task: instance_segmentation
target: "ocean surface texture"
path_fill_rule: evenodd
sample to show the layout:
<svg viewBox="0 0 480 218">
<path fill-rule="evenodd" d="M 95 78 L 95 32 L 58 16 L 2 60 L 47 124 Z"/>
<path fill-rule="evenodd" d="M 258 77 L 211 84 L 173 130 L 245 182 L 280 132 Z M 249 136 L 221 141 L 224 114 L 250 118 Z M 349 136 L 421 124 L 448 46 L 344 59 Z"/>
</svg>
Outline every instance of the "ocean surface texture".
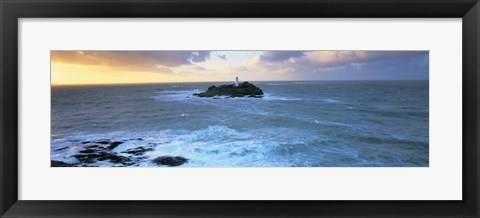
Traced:
<svg viewBox="0 0 480 218">
<path fill-rule="evenodd" d="M 51 159 L 79 166 L 96 166 L 165 167 L 151 161 L 160 156 L 180 156 L 189 160 L 178 167 L 417 167 L 429 167 L 429 81 L 313 81 L 293 82 L 252 82 L 266 93 L 263 98 L 200 98 L 191 94 L 203 91 L 208 87 L 227 83 L 190 83 L 134 85 L 52 86 L 51 135 Z M 94 155 L 101 151 L 103 156 Z"/>
</svg>

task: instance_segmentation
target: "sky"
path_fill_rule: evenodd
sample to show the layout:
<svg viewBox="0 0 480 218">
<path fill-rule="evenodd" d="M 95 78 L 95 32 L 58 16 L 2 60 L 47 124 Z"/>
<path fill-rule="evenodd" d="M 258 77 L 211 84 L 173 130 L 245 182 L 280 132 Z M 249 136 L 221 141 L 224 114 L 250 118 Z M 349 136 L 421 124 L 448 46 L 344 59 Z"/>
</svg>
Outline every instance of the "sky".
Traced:
<svg viewBox="0 0 480 218">
<path fill-rule="evenodd" d="M 237 75 L 241 81 L 269 81 L 292 80 L 300 81 L 323 80 L 429 80 L 429 51 L 363 51 L 359 50 L 349 51 L 291 51 L 185 51 L 181 51 L 51 51 L 51 63 L 52 85 L 95 84 L 144 83 L 199 82 L 218 81 L 233 81 Z"/>
</svg>

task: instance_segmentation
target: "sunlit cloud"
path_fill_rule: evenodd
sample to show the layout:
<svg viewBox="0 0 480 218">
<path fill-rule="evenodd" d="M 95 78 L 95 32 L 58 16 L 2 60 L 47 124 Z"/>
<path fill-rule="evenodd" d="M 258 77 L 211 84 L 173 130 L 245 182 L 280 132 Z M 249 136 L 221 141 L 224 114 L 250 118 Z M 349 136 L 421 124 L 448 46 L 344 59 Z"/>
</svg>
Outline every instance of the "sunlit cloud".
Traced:
<svg viewBox="0 0 480 218">
<path fill-rule="evenodd" d="M 204 67 L 198 66 L 193 66 L 193 69 L 197 71 L 203 71 L 208 70 Z"/>
<path fill-rule="evenodd" d="M 157 65 L 158 70 L 157 70 L 153 72 L 168 73 L 173 73 L 172 69 L 171 69 L 167 67 L 165 67 L 161 65 Z"/>
<path fill-rule="evenodd" d="M 166 67 L 173 67 L 207 61 L 210 57 L 210 51 L 51 51 L 51 61 L 55 62 L 71 64 L 104 66 L 125 70 L 150 71 L 155 71 L 162 68 L 158 68 L 159 65 Z"/>
<path fill-rule="evenodd" d="M 51 51 L 52 69 L 52 83 L 59 84 L 71 83 L 82 81 L 82 83 L 105 82 L 113 83 L 120 82 L 164 82 L 209 81 L 229 81 L 238 76 L 242 79 L 251 81 L 260 80 L 342 80 L 409 79 L 429 79 L 429 51 Z"/>
</svg>

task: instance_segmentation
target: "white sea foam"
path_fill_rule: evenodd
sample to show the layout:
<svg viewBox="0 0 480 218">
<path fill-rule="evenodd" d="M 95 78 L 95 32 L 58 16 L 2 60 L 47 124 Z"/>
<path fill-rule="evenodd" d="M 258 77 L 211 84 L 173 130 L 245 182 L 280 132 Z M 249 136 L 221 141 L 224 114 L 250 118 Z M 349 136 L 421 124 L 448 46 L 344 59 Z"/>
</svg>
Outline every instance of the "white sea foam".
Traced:
<svg viewBox="0 0 480 218">
<path fill-rule="evenodd" d="M 321 85 L 261 86 L 266 94 L 263 98 L 201 98 L 192 94 L 204 91 L 209 84 L 183 84 L 179 87 L 171 87 L 172 84 L 165 85 L 131 86 L 96 89 L 88 88 L 71 88 L 72 95 L 64 96 L 64 91 L 55 93 L 52 103 L 52 159 L 72 163 L 79 160 L 71 155 L 77 154 L 93 143 L 82 143 L 88 141 L 94 142 L 99 140 L 126 141 L 117 147 L 105 151 L 133 158 L 138 166 L 154 166 L 151 160 L 156 157 L 165 155 L 182 156 L 190 160 L 181 167 L 198 167 L 293 166 L 428 166 L 428 121 L 428 113 L 412 113 L 413 109 L 428 111 L 428 92 L 425 94 L 427 101 L 412 100 L 405 108 L 405 102 L 398 102 L 393 98 L 379 94 L 378 90 L 366 89 L 359 87 L 342 85 L 335 89 L 335 83 L 328 83 L 334 88 L 328 89 Z M 141 146 L 155 149 L 137 156 L 123 152 Z M 121 163 L 112 163 L 108 160 L 87 164 L 87 166 L 121 166 Z M 400 92 L 391 92 L 398 95 L 416 96 L 416 92 L 409 93 L 409 89 L 402 88 Z M 363 90 L 367 92 L 353 95 L 344 94 Z M 100 143 L 103 148 L 109 145 Z M 372 101 L 373 97 L 380 101 Z"/>
<path fill-rule="evenodd" d="M 112 151 L 125 156 L 132 156 L 121 152 L 134 148 L 154 144 L 154 150 L 144 153 L 145 159 L 137 163 L 140 166 L 157 166 L 150 161 L 159 156 L 182 156 L 191 160 L 182 167 L 205 166 L 227 166 L 231 167 L 240 166 L 287 166 L 292 165 L 295 160 L 284 159 L 277 157 L 274 152 L 280 146 L 286 143 L 295 144 L 300 144 L 305 143 L 305 137 L 290 137 L 299 133 L 291 130 L 279 128 L 269 129 L 262 129 L 254 131 L 238 131 L 229 127 L 216 125 L 201 129 L 191 131 L 187 130 L 167 130 L 129 133 L 125 132 L 113 132 L 105 134 L 91 134 L 79 135 L 78 137 L 86 141 L 95 141 L 108 139 L 112 141 L 125 141 Z M 81 142 L 73 143 L 68 140 L 57 140 L 52 142 L 52 159 L 69 162 L 77 161 L 71 156 L 86 148 Z M 89 165 L 93 166 L 110 166 L 116 165 L 108 162 L 97 162 Z M 276 140 L 277 132 L 284 132 Z M 55 149 L 65 147 L 69 148 L 57 151 Z M 140 137 L 143 140 L 135 140 Z"/>
<path fill-rule="evenodd" d="M 194 95 L 203 91 L 199 89 L 194 89 L 192 90 L 166 90 L 157 92 L 156 95 L 152 96 L 153 99 L 161 101 L 184 101 L 191 100 L 188 98 L 199 99 L 203 99 L 207 100 L 214 99 L 214 100 L 219 99 L 243 100 L 255 100 L 261 98 L 243 97 L 239 97 L 231 98 L 227 96 L 217 96 L 210 98 L 201 98 Z M 285 96 L 277 95 L 269 93 L 265 93 L 261 99 L 266 100 L 271 100 L 294 101 L 299 101 L 304 99 L 296 97 L 290 96 Z"/>
<path fill-rule="evenodd" d="M 344 103 L 344 102 L 338 99 L 326 98 L 321 100 L 328 103 Z"/>
<path fill-rule="evenodd" d="M 284 96 L 275 95 L 267 93 L 266 93 L 262 99 L 268 101 L 299 101 L 304 100 L 304 99 L 296 97 Z"/>
</svg>

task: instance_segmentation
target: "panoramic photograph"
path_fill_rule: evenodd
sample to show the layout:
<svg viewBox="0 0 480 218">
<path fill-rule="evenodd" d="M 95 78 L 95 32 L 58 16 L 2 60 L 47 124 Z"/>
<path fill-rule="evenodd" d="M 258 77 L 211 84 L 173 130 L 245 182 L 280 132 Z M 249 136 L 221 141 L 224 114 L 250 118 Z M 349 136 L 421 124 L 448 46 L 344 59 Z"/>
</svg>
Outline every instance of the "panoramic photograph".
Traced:
<svg viewBox="0 0 480 218">
<path fill-rule="evenodd" d="M 51 167 L 429 167 L 429 51 L 326 50 L 191 50 L 125 50 L 52 50 L 51 54 Z"/>
</svg>

